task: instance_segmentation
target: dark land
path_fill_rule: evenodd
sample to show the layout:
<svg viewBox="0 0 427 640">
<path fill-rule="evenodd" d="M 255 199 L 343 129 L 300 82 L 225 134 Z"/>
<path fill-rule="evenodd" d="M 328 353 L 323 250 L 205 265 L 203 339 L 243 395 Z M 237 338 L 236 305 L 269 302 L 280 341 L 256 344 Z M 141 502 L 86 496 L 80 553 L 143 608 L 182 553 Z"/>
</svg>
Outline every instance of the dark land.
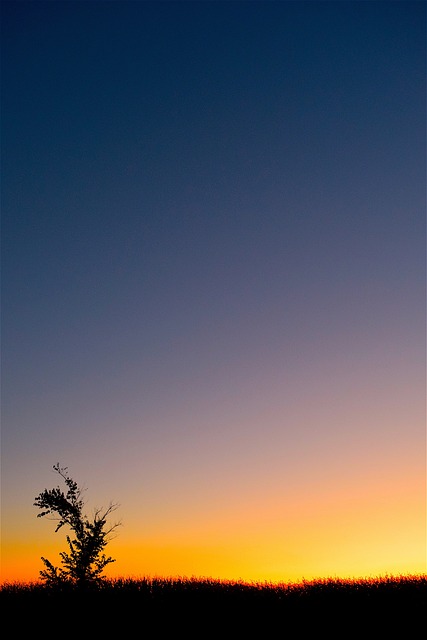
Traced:
<svg viewBox="0 0 427 640">
<path fill-rule="evenodd" d="M 289 584 L 232 582 L 209 579 L 123 579 L 105 580 L 99 587 L 90 589 L 62 588 L 48 588 L 38 583 L 23 584 L 19 583 L 4 584 L 0 590 L 0 599 L 3 621 L 12 622 L 15 634 L 27 633 L 45 628 L 56 629 L 59 635 L 78 633 L 82 639 L 101 634 L 105 637 L 168 637 L 178 631 L 193 639 L 219 635 L 223 638 L 233 637 L 307 637 L 320 631 L 328 633 L 328 637 L 345 638 L 361 634 L 367 638 L 381 638 L 390 637 L 416 638 L 425 632 L 427 616 L 427 575 L 418 575 L 364 580 L 347 580 L 331 579 Z"/>
<path fill-rule="evenodd" d="M 151 634 L 161 638 L 179 632 L 193 638 L 202 638 L 217 634 L 224 638 L 230 637 L 308 637 L 321 631 L 327 632 L 329 637 L 346 638 L 360 633 L 365 637 L 417 637 L 425 631 L 427 607 L 427 575 L 400 577 L 385 577 L 373 580 L 344 580 L 330 579 L 290 584 L 231 582 L 208 579 L 123 579 L 105 580 L 99 587 L 90 589 L 62 588 L 48 588 L 39 583 L 9 583 L 1 586 L 0 595 L 3 622 L 10 620 L 17 634 L 50 628 L 87 638 L 96 633 L 109 637 L 144 637 Z"/>
</svg>

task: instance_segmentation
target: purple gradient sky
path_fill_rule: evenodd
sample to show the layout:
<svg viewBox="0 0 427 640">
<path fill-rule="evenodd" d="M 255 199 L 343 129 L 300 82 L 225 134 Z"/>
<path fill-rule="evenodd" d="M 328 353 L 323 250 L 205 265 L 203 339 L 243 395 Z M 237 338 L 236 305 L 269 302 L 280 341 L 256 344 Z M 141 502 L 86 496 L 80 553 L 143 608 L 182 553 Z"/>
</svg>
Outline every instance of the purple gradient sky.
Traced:
<svg viewBox="0 0 427 640">
<path fill-rule="evenodd" d="M 2 214 L 2 468 L 4 536 L 14 538 L 18 522 L 28 531 L 38 528 L 31 499 L 52 480 L 49 469 L 58 460 L 100 498 L 122 502 L 123 540 L 155 521 L 161 504 L 161 526 L 172 531 L 177 512 L 197 514 L 197 505 L 219 510 L 225 495 L 234 505 L 255 488 L 267 497 L 280 488 L 317 487 L 322 474 L 364 485 L 364 473 L 393 474 L 392 469 L 424 468 L 425 436 L 425 2 L 88 2 L 4 2 L 2 8 L 3 145 Z"/>
</svg>

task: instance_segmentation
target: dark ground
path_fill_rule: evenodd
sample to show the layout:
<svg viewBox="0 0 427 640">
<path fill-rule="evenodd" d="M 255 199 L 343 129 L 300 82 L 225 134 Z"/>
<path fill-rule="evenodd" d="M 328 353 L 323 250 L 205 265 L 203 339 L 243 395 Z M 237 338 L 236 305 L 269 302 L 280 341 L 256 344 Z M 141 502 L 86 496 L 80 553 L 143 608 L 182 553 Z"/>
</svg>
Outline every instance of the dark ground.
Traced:
<svg viewBox="0 0 427 640">
<path fill-rule="evenodd" d="M 217 635 L 223 638 L 245 637 L 278 638 L 308 637 L 321 632 L 333 638 L 361 637 L 382 639 L 388 637 L 417 638 L 425 633 L 427 615 L 427 576 L 423 578 L 356 582 L 330 581 L 310 583 L 297 586 L 253 585 L 202 580 L 139 580 L 120 580 L 108 582 L 103 589 L 80 591 L 47 589 L 40 586 L 25 587 L 11 585 L 1 588 L 0 597 L 3 623 L 12 623 L 15 637 L 24 637 L 33 632 L 46 632 L 57 637 L 74 635 L 84 640 L 93 636 L 142 638 L 147 636 L 165 638 L 178 633 L 191 638 L 206 638 Z"/>
</svg>

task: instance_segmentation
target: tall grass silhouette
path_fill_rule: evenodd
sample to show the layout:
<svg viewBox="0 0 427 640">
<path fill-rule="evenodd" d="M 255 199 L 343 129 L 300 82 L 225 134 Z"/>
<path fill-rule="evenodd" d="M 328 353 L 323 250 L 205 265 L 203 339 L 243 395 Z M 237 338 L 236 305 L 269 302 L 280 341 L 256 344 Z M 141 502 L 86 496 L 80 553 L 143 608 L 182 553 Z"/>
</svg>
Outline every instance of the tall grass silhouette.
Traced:
<svg viewBox="0 0 427 640">
<path fill-rule="evenodd" d="M 288 583 L 231 581 L 208 578 L 183 577 L 167 578 L 124 578 L 106 579 L 92 589 L 82 591 L 69 585 L 60 588 L 50 587 L 40 582 L 25 583 L 11 582 L 0 586 L 0 599 L 4 622 L 19 623 L 23 633 L 30 634 L 35 630 L 34 621 L 47 623 L 50 629 L 68 630 L 70 636 L 89 637 L 144 637 L 148 634 L 161 638 L 173 637 L 179 632 L 184 638 L 205 638 L 217 636 L 221 638 L 284 638 L 316 636 L 321 632 L 327 633 L 329 638 L 343 638 L 357 636 L 372 638 L 417 637 L 424 626 L 427 600 L 427 575 L 410 575 L 406 576 L 387 576 L 371 579 L 344 580 L 335 578 Z"/>
</svg>

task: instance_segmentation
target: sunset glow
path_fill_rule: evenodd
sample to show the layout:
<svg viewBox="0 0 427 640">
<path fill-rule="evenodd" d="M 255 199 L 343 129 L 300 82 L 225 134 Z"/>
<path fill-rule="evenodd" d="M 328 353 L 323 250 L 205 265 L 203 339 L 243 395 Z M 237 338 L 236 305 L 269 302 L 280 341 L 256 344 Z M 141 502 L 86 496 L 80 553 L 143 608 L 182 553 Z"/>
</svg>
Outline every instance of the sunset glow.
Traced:
<svg viewBox="0 0 427 640">
<path fill-rule="evenodd" d="M 425 150 L 426 41 L 425 2 L 12 2 L 2 2 L 2 540 L 1 581 L 37 581 L 43 556 L 58 565 L 66 534 L 47 518 L 36 518 L 35 495 L 59 484 L 51 466 L 59 462 L 86 491 L 87 511 L 113 502 L 121 524 L 107 548 L 116 561 L 107 567 L 106 576 L 197 576 L 231 580 L 286 582 L 330 577 L 351 578 L 427 573 L 426 543 Z"/>
</svg>

